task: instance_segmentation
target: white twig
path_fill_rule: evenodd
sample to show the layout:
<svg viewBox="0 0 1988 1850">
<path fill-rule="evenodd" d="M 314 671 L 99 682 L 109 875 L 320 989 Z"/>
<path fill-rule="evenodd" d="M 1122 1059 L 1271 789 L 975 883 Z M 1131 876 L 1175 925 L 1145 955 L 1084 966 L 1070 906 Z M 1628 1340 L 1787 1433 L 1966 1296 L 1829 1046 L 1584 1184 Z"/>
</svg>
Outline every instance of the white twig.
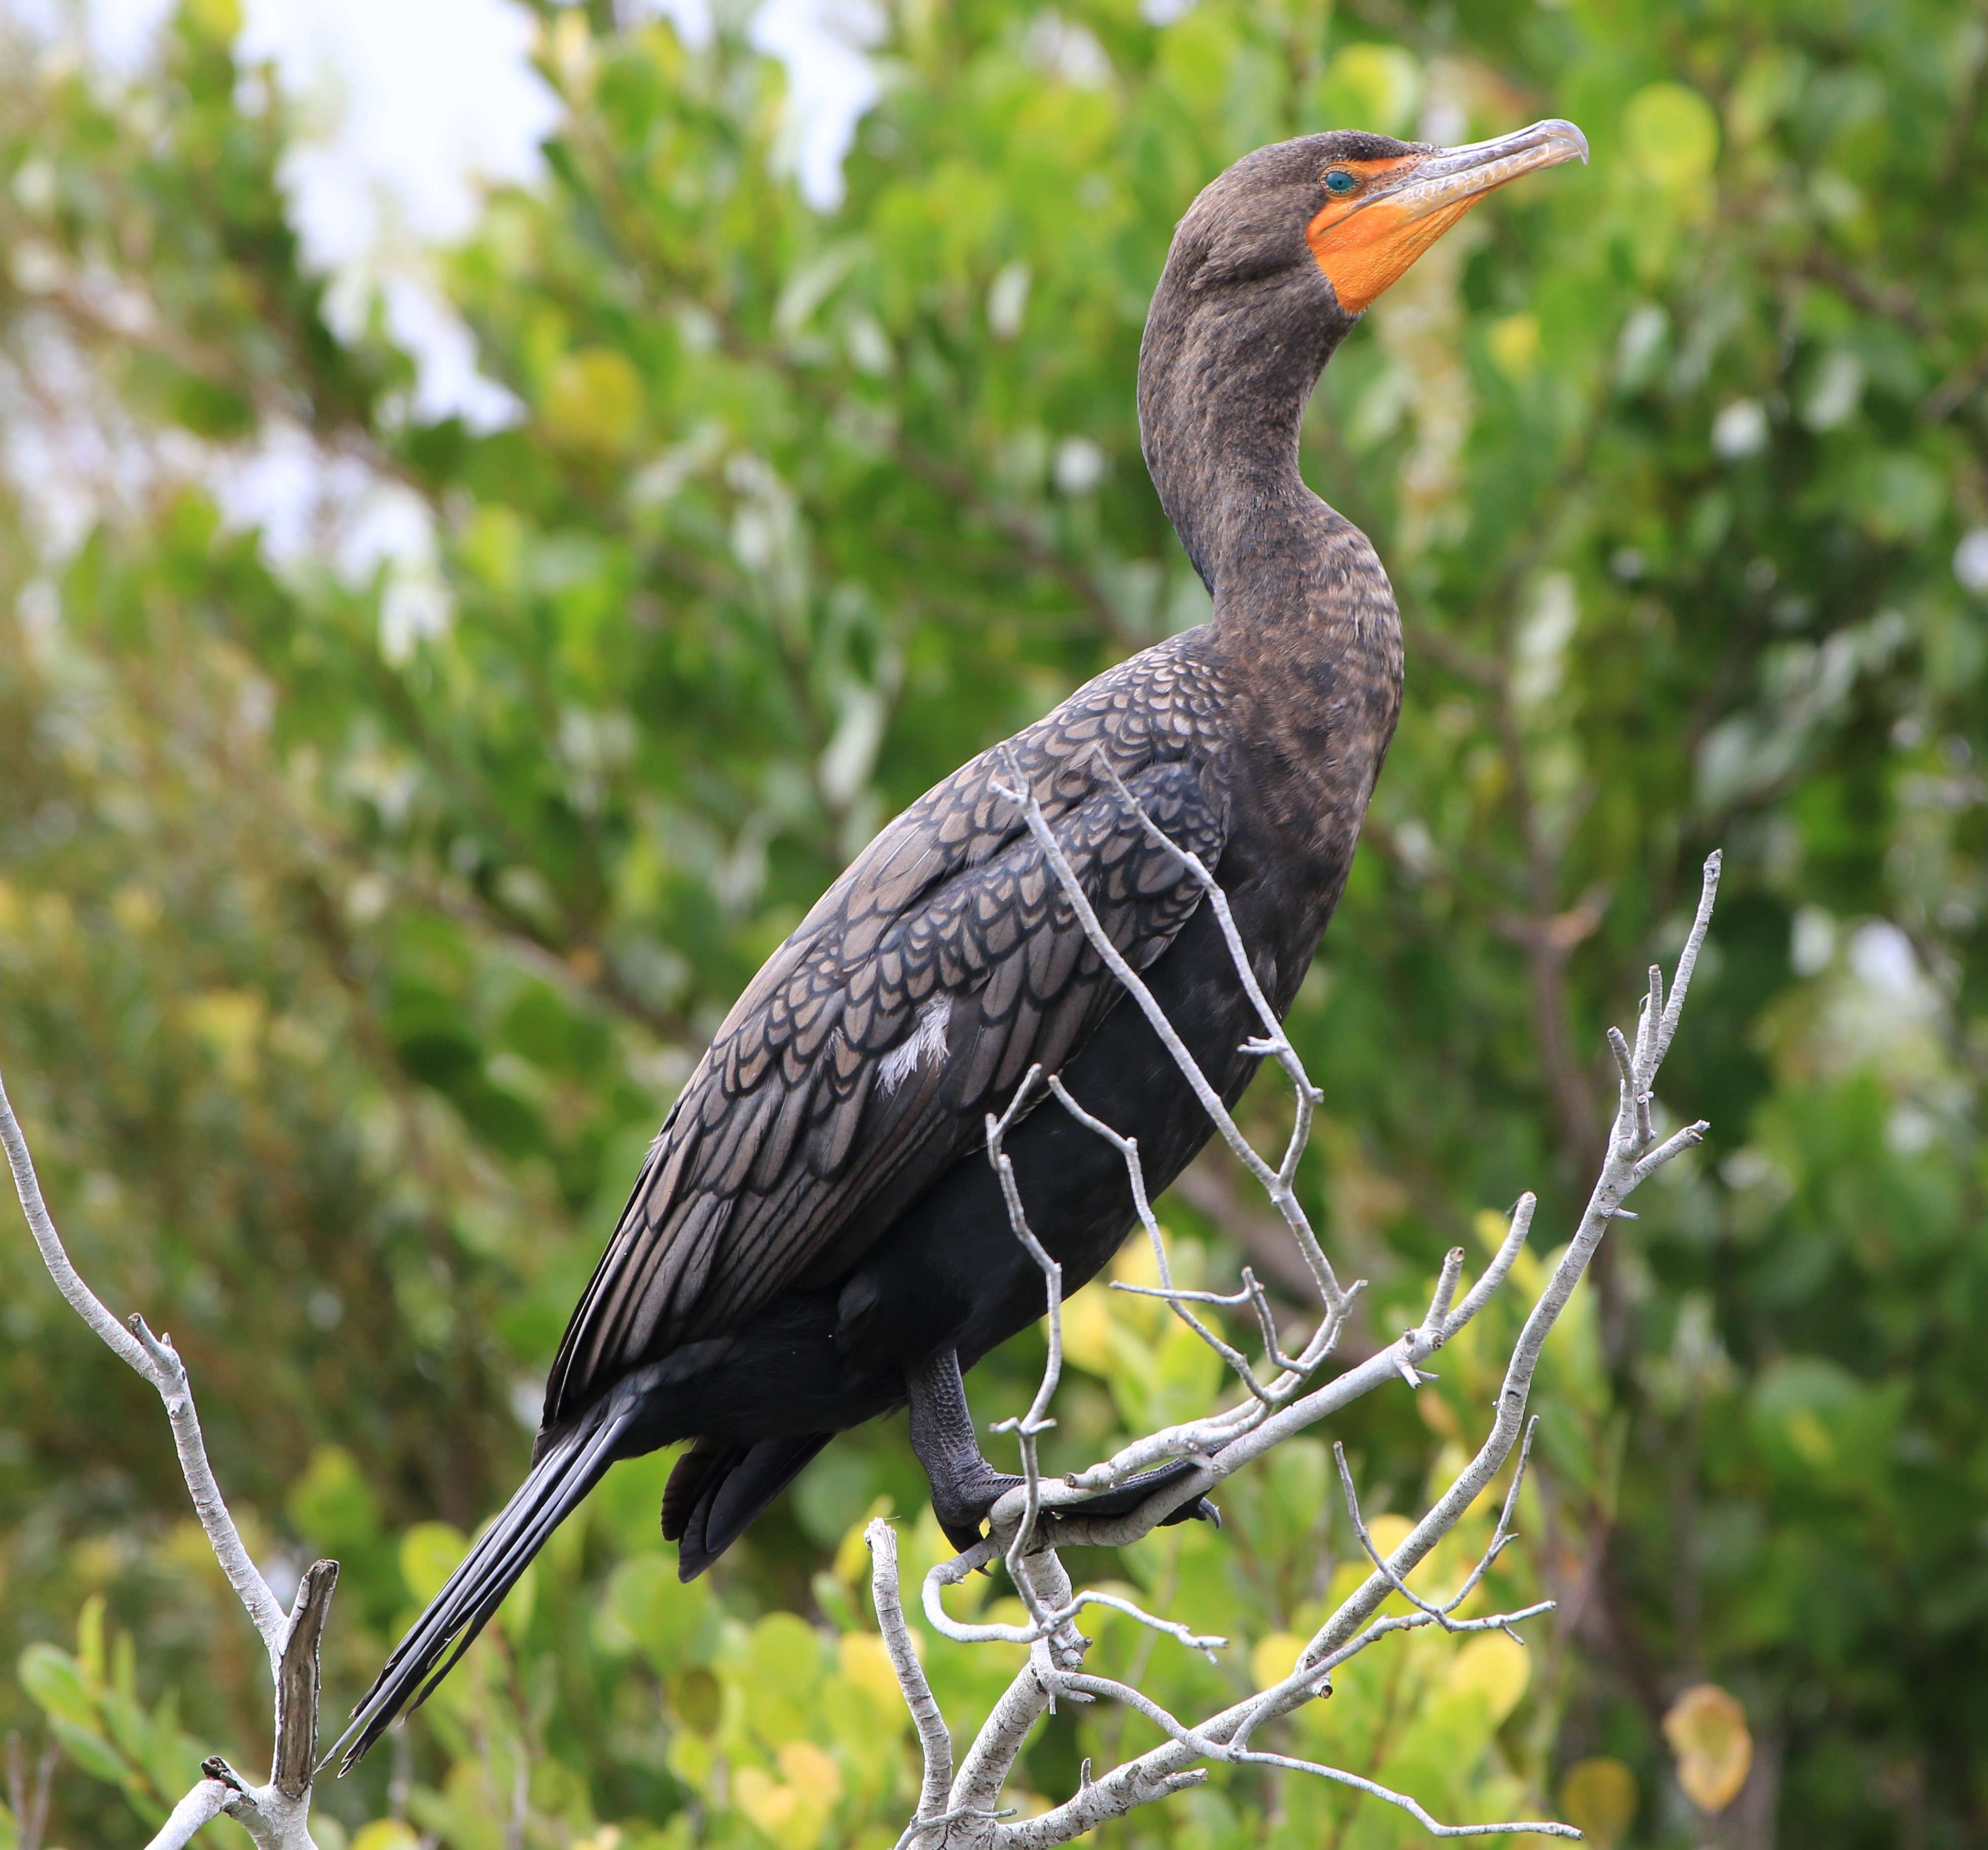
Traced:
<svg viewBox="0 0 1988 1850">
<path fill-rule="evenodd" d="M 1427 1612 L 1416 1612 L 1377 1620 L 1357 1633 L 1350 1642 L 1311 1668 L 1326 1676 L 1383 1638 L 1396 1632 L 1423 1628 L 1438 1622 Z M 1472 1619 L 1452 1619 L 1445 1629 L 1459 1634 L 1499 1631 L 1516 1637 L 1515 1627 L 1525 1621 L 1556 1610 L 1557 1602 L 1545 1599 L 1519 1609 Z"/>
<path fill-rule="evenodd" d="M 1531 1834 L 1578 1840 L 1583 1835 L 1577 1827 L 1560 1822 L 1516 1821 L 1445 1825 L 1435 1819 L 1413 1798 L 1346 1771 L 1314 1762 L 1270 1754 L 1246 1750 L 1232 1757 L 1238 1764 L 1264 1765 L 1311 1774 L 1349 1787 L 1401 1808 L 1433 1837 L 1449 1838 Z"/>
<path fill-rule="evenodd" d="M 949 1797 L 952 1808 L 986 1813 L 991 1811 L 1032 1728 L 1043 1713 L 1053 1710 L 1058 1676 L 1079 1667 L 1088 1642 L 1071 1628 L 1032 1643 L 1027 1662 L 997 1700 L 965 1757 Z M 1055 1551 L 1043 1550 L 1021 1563 L 1035 1605 L 1053 1609 L 1067 1605 L 1072 1596 L 1069 1578 Z"/>
<path fill-rule="evenodd" d="M 1510 1216 L 1507 1232 L 1489 1266 L 1450 1315 L 1445 1326 L 1445 1339 L 1452 1337 L 1482 1310 L 1503 1283 L 1526 1240 L 1537 1206 L 1537 1198 L 1529 1192 L 1520 1196 Z"/>
<path fill-rule="evenodd" d="M 1013 1808 L 999 1810 L 975 1808 L 962 1808 L 945 1811 L 933 1816 L 914 1818 L 897 1841 L 894 1850 L 913 1850 L 913 1846 L 929 1839 L 932 1833 L 956 1823 L 969 1820 L 993 1821 L 1013 1814 Z"/>
<path fill-rule="evenodd" d="M 336 1562 L 318 1561 L 302 1576 L 294 1605 L 286 1614 L 249 1554 L 223 1497 L 207 1455 L 187 1369 L 167 1334 L 154 1334 L 139 1314 L 122 1325 L 75 1270 L 48 1210 L 24 1135 L 0 1081 L 0 1133 L 22 1209 L 46 1267 L 63 1297 L 108 1348 L 152 1385 L 163 1401 L 187 1488 L 212 1551 L 264 1645 L 276 1689 L 276 1747 L 270 1783 L 251 1788 L 218 1758 L 204 1764 L 205 1778 L 177 1804 L 150 1850 L 173 1850 L 223 1812 L 242 1824 L 262 1850 L 314 1850 L 308 1821 L 317 1724 L 319 1642 L 338 1569 Z"/>
<path fill-rule="evenodd" d="M 1317 1095 L 1291 1050 L 1289 1057 L 1298 1075 L 1298 1103 L 1293 1143 L 1280 1168 L 1273 1169 L 1244 1136 L 1222 1100 L 1151 993 L 1106 932 L 1011 751 L 1006 751 L 1003 763 L 1013 785 L 992 786 L 1022 809 L 1026 826 L 1049 864 L 1093 949 L 1135 1003 L 1188 1083 L 1216 1131 L 1277 1208 L 1300 1246 L 1328 1311 L 1341 1311 L 1345 1297 L 1292 1186 L 1303 1142 L 1297 1130 L 1307 1133 Z M 1290 1044 L 1263 996 L 1222 894 L 1200 861 L 1169 840 L 1111 772 L 1120 794 L 1144 827 L 1202 886 L 1221 927 L 1242 985 L 1266 1021 L 1265 1047 L 1283 1060 Z"/>
<path fill-rule="evenodd" d="M 1149 1202 L 1136 1138 L 1122 1135 L 1079 1104 L 1056 1075 L 1048 1080 L 1049 1089 L 1072 1118 L 1118 1150 L 1127 1170 L 1135 1213 L 1147 1236 L 1161 1284 L 1159 1290 L 1150 1294 L 1167 1300 L 1176 1316 L 1233 1371 L 1254 1398 L 1267 1406 L 1274 1404 L 1269 1392 L 1259 1382 L 1246 1358 L 1185 1308 L 1189 1301 L 1229 1304 L 1247 1301 L 1247 1292 L 1230 1299 L 1213 1294 L 1180 1291 L 1174 1286 L 1164 1234 Z"/>
<path fill-rule="evenodd" d="M 4 1142 L 19 1198 L 44 1263 L 62 1296 L 107 1346 L 154 1386 L 163 1400 L 188 1491 L 215 1555 L 265 1644 L 273 1671 L 280 1654 L 286 1616 L 247 1551 L 223 1499 L 207 1457 L 187 1372 L 168 1336 L 154 1337 L 140 1317 L 134 1315 L 127 1330 L 97 1298 L 72 1265 L 46 1206 L 23 1134 L 0 1082 L 0 1142 Z"/>
<path fill-rule="evenodd" d="M 1699 901 L 1675 973 L 1668 1002 L 1662 1004 L 1661 1018 L 1647 1060 L 1651 1076 L 1667 1055 L 1677 1029 L 1686 993 L 1709 928 L 1723 864 L 1723 853 L 1714 850 L 1704 864 Z M 1660 999 L 1661 975 L 1653 969 L 1651 994 L 1653 1005 Z"/>
<path fill-rule="evenodd" d="M 1396 1591 L 1445 1630 L 1456 1631 L 1463 1628 L 1451 1616 L 1473 1590 L 1512 1537 L 1508 1527 L 1524 1475 L 1537 1422 L 1537 1415 L 1527 1424 L 1516 1468 L 1490 1543 L 1457 1591 L 1446 1601 L 1427 1601 L 1408 1588 L 1389 1559 L 1378 1551 L 1364 1519 L 1342 1442 L 1335 1440 L 1333 1451 L 1351 1524 L 1364 1551 Z"/>
<path fill-rule="evenodd" d="M 182 1850 L 201 1829 L 227 1810 L 236 1795 L 234 1789 L 217 1780 L 205 1777 L 183 1797 L 156 1835 L 149 1841 L 145 1850 Z"/>
<path fill-rule="evenodd" d="M 1060 1271 L 1029 1229 L 1002 1136 L 1040 1081 L 1033 1070 L 1006 1114 L 987 1122 L 989 1148 L 1016 1235 L 1044 1273 L 1050 1319 L 1050 1360 L 1027 1415 L 1000 1426 L 1023 1440 L 1025 1483 L 996 1504 L 988 1539 L 927 1574 L 923 1594 L 925 1615 L 942 1636 L 969 1643 L 998 1639 L 1030 1645 L 1030 1657 L 989 1713 L 942 1805 L 935 1796 L 930 1754 L 920 1815 L 901 1842 L 936 1850 L 1048 1850 L 1205 1777 L 1199 1761 L 1272 1767 L 1324 1778 L 1398 1807 L 1435 1836 L 1579 1834 L 1550 1821 L 1445 1825 L 1413 1798 L 1351 1771 L 1252 1748 L 1255 1732 L 1328 1692 L 1334 1669 L 1392 1635 L 1434 1625 L 1456 1633 L 1505 1631 L 1552 1610 L 1551 1601 L 1466 1619 L 1456 1615 L 1507 1546 L 1536 1426 L 1526 1405 L 1543 1345 L 1612 1222 L 1632 1219 L 1624 1199 L 1655 1170 L 1702 1138 L 1702 1123 L 1656 1142 L 1652 1129 L 1653 1082 L 1674 1034 L 1709 919 L 1718 869 L 1715 856 L 1668 994 L 1654 970 L 1631 1040 L 1611 1031 L 1620 1084 L 1604 1162 L 1573 1238 L 1537 1297 L 1511 1351 L 1489 1431 L 1476 1453 L 1391 1554 L 1382 1556 L 1365 1524 L 1343 1451 L 1334 1447 L 1352 1524 L 1375 1569 L 1320 1627 L 1285 1678 L 1191 1727 L 1128 1684 L 1083 1673 L 1084 1640 L 1071 1622 L 1087 1605 L 1105 1605 L 1196 1649 L 1218 1643 L 1114 1595 L 1072 1591 L 1057 1551 L 1073 1544 L 1124 1545 L 1284 1439 L 1395 1381 L 1419 1387 L 1428 1359 L 1482 1311 L 1508 1277 L 1530 1234 L 1537 1202 L 1523 1195 L 1485 1271 L 1461 1297 L 1462 1251 L 1446 1253 L 1423 1317 L 1378 1353 L 1320 1383 L 1308 1379 L 1330 1349 L 1357 1285 L 1342 1290 L 1320 1253 L 1314 1267 L 1325 1312 L 1318 1329 L 1296 1358 L 1285 1355 L 1253 1273 L 1232 1294 L 1185 1290 L 1175 1283 L 1134 1138 L 1079 1105 L 1054 1074 L 1046 1085 L 1072 1118 L 1112 1145 L 1124 1161 L 1134 1213 L 1153 1246 L 1159 1287 L 1126 1287 L 1161 1300 L 1226 1362 L 1248 1395 L 1240 1405 L 1133 1441 L 1111 1458 L 1058 1484 L 1040 1481 L 1033 1440 L 1046 1427 L 1061 1361 Z M 1032 1728 L 1059 1701 L 1114 1700 L 1144 1716 L 1167 1737 L 1162 1744 L 1093 1778 L 1088 1760 L 1076 1794 L 1035 1818 L 1002 1825 L 995 1801 Z M 1309 1262 L 1315 1246 L 1290 1186 L 1302 1135 L 1275 1170 L 1250 1150 L 1191 1054 L 1107 936 L 1011 756 L 1009 790 L 1096 952 L 1131 995 L 1222 1137 L 1281 1208 Z M 1434 1601 L 1412 1592 L 1406 1578 L 1510 1463 L 1513 1466 L 1489 1544 L 1453 1594 Z M 1265 1032 L 1245 1050 L 1285 1059 L 1307 1128 L 1313 1089 L 1262 994 L 1223 896 L 1198 861 L 1166 844 L 1204 889 Z M 1030 1616 L 1027 1626 L 966 1624 L 945 1614 L 942 1593 L 1002 1554 Z M 1085 1498 L 1164 1459 L 1183 1458 L 1195 1467 L 1123 1517 L 1087 1515 Z M 1189 1306 L 1251 1311 L 1278 1378 L 1268 1382 Z M 1406 1597 L 1414 1610 L 1376 1617 L 1391 1592 Z M 1119 791 L 1155 840 L 1165 840 L 1121 784 Z"/>
<path fill-rule="evenodd" d="M 1076 1592 L 1062 1603 L 1042 1605 L 1040 1616 L 1027 1626 L 955 1620 L 942 1605 L 944 1588 L 962 1584 L 975 1570 L 992 1561 L 996 1551 L 993 1542 L 986 1541 L 928 1571 L 923 1586 L 922 1605 L 928 1622 L 954 1642 L 1026 1644 L 1061 1636 L 1070 1621 L 1087 1607 L 1108 1607 L 1209 1658 L 1229 1642 L 1223 1635 L 1198 1634 L 1185 1625 L 1150 1614 L 1124 1597 L 1090 1588 Z M 1028 1558 L 1041 1559 L 1043 1551 Z"/>
<path fill-rule="evenodd" d="M 1562 1824 L 1523 1821 L 1453 1825 L 1442 1825 L 1412 1797 L 1348 1771 L 1314 1762 L 1250 1750 L 1232 1741 L 1215 1740 L 1184 1725 L 1160 1706 L 1128 1685 L 1098 1677 L 1071 1673 L 1059 1679 L 1067 1691 L 1113 1700 L 1133 1709 L 1168 1736 L 1174 1743 L 1200 1756 L 1226 1764 L 1267 1765 L 1314 1775 L 1352 1787 L 1404 1809 L 1434 1836 L 1445 1837 L 1536 1834 L 1577 1838 L 1582 1835 L 1576 1828 Z M 1031 1842 L 1025 1826 L 1006 1835 L 1006 1843 L 1018 1846 Z M 1053 1844 L 1068 1840 L 1052 1836 L 1035 1841 Z"/>
<path fill-rule="evenodd" d="M 1046 1411 L 1060 1382 L 1062 1361 L 1062 1270 L 1029 1227 L 1010 1161 L 1002 1145 L 1006 1131 L 1018 1117 L 1040 1074 L 1040 1067 L 1031 1067 L 1002 1116 L 987 1114 L 985 1125 L 989 1158 L 997 1174 L 1013 1232 L 1043 1274 L 1046 1298 L 1047 1353 L 1040 1382 L 1030 1409 L 1022 1418 L 997 1422 L 993 1431 L 1016 1434 L 1023 1466 L 1023 1509 L 1006 1551 L 1006 1566 L 1035 1622 L 1046 1636 L 1055 1629 L 1055 1623 L 1035 1597 L 1030 1578 L 1023 1572 L 1021 1564 L 1035 1546 L 1041 1490 L 1037 1439 L 1056 1425 Z"/>
<path fill-rule="evenodd" d="M 889 1523 L 880 1517 L 867 1525 L 864 1537 L 872 1556 L 872 1596 L 881 1633 L 920 1740 L 924 1766 L 922 1791 L 913 1827 L 941 1825 L 953 1775 L 951 1737 L 918 1657 L 909 1625 L 904 1618 L 900 1594 L 896 1534 Z"/>
</svg>

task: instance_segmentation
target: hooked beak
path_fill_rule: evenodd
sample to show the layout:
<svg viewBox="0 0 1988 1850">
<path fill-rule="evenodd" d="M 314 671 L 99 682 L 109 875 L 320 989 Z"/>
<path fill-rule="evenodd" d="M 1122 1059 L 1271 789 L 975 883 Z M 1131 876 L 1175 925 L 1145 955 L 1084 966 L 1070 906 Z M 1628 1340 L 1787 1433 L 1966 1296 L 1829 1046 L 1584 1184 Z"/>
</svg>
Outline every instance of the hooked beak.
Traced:
<svg viewBox="0 0 1988 1850">
<path fill-rule="evenodd" d="M 1564 120 L 1550 119 L 1493 140 L 1355 166 L 1365 183 L 1359 192 L 1326 204 L 1307 228 L 1307 242 L 1344 310 L 1357 315 L 1371 303 L 1483 196 L 1524 175 L 1576 159 L 1587 162 L 1589 144 L 1577 126 Z"/>
<path fill-rule="evenodd" d="M 1378 187 L 1361 205 L 1368 207 L 1384 205 L 1407 223 L 1459 205 L 1466 207 L 1482 196 L 1526 174 L 1577 159 L 1584 164 L 1590 157 L 1587 140 L 1577 125 L 1564 120 L 1549 118 L 1501 137 L 1435 151 L 1403 166 L 1396 181 Z"/>
</svg>

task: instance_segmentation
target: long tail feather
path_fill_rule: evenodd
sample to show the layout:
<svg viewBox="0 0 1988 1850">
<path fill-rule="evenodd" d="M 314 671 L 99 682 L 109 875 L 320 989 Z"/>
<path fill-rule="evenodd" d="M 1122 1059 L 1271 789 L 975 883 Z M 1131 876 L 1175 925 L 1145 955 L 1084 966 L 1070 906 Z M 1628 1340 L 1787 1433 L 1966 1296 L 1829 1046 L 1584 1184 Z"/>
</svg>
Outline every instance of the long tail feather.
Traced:
<svg viewBox="0 0 1988 1850">
<path fill-rule="evenodd" d="M 352 1721 L 325 1759 L 343 1752 L 338 1771 L 349 1771 L 402 1712 L 419 1706 L 473 1642 L 550 1534 L 602 1477 L 617 1456 L 616 1444 L 638 1412 L 636 1396 L 617 1392 L 598 1405 L 576 1425 L 546 1442 L 522 1483 L 394 1649 L 370 1689 L 353 1709 Z"/>
</svg>

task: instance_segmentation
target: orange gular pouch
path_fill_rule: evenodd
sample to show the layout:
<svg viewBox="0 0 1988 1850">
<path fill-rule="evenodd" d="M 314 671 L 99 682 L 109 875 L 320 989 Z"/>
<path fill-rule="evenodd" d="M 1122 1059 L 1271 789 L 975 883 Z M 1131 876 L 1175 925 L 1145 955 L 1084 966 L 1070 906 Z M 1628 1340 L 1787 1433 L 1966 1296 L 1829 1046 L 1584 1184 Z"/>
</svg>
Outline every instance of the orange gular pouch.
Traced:
<svg viewBox="0 0 1988 1850">
<path fill-rule="evenodd" d="M 1347 313 L 1360 313 L 1395 282 L 1477 201 L 1475 195 L 1418 211 L 1408 201 L 1394 202 L 1384 198 L 1358 205 L 1330 201 L 1313 218 L 1307 228 L 1307 242 L 1321 271 L 1332 284 L 1340 306 Z"/>
</svg>

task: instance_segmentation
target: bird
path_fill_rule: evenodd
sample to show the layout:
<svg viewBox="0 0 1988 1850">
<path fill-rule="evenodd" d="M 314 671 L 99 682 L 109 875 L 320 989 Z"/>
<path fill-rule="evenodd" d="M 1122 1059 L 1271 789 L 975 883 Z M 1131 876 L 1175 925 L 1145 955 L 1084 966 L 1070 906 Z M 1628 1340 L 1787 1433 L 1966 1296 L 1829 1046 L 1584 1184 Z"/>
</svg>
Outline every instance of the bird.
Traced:
<svg viewBox="0 0 1988 1850">
<path fill-rule="evenodd" d="M 1496 139 L 1452 148 L 1341 130 L 1259 147 L 1209 182 L 1179 221 L 1148 309 L 1136 382 L 1141 453 L 1165 514 L 1212 600 L 1212 617 L 1111 668 L 1032 725 L 965 764 L 894 817 L 837 879 L 742 993 L 668 1112 L 553 1361 L 529 1474 L 387 1659 L 337 1746 L 344 1771 L 448 1672 L 551 1533 L 616 1461 L 688 1441 L 668 1476 L 660 1519 L 686 1581 L 707 1570 L 834 1435 L 904 1406 L 941 1527 L 955 1548 L 972 1547 L 995 1502 L 1018 1482 L 982 1455 L 965 1400 L 962 1372 L 1045 1313 L 1043 1275 L 1016 1237 L 986 1153 L 986 1125 L 1033 1070 L 1055 1074 L 1083 1108 L 1137 1142 L 1155 1196 L 1202 1148 L 1212 1128 L 1172 1058 L 1099 955 L 1034 838 L 1020 796 L 1033 796 L 1102 927 L 1226 1101 L 1239 1098 L 1261 1058 L 1260 1026 L 1204 892 L 1175 850 L 1196 856 L 1224 890 L 1257 982 L 1280 1017 L 1291 1006 L 1340 895 L 1401 707 L 1405 658 L 1396 600 L 1373 546 L 1300 478 L 1300 425 L 1324 366 L 1368 307 L 1485 194 L 1523 175 L 1588 154 L 1579 129 L 1550 119 Z M 1061 1110 L 1034 1109 L 1007 1131 L 1004 1145 L 1029 1222 L 1072 1290 L 1100 1270 L 1135 1223 L 1121 1154 Z M 1194 1473 L 1187 1460 L 1148 1473 L 1080 1507 L 1122 1514 Z M 1212 1513 L 1195 1497 L 1168 1519 Z"/>
</svg>

